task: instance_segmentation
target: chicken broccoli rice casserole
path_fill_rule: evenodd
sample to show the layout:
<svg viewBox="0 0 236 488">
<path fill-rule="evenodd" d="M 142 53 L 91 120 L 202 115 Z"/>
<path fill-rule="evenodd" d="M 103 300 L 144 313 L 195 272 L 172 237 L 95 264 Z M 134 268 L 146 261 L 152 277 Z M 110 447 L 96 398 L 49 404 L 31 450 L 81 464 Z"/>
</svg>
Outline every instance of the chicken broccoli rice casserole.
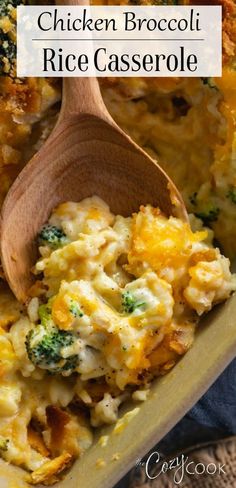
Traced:
<svg viewBox="0 0 236 488">
<path fill-rule="evenodd" d="M 190 225 L 175 217 L 168 217 L 147 202 L 130 217 L 114 215 L 106 203 L 94 194 L 79 202 L 64 202 L 57 207 L 38 234 L 38 258 L 33 270 L 35 279 L 27 302 L 23 307 L 12 295 L 0 270 L 0 455 L 6 461 L 22 467 L 27 471 L 27 480 L 32 484 L 52 484 L 58 481 L 66 469 L 92 445 L 94 429 L 102 425 L 116 423 L 120 406 L 127 400 L 138 402 L 147 398 L 151 381 L 158 376 L 167 373 L 192 346 L 199 319 L 216 304 L 226 300 L 236 289 L 236 276 L 230 271 L 230 260 L 234 259 L 236 252 L 236 7 L 234 0 L 217 0 L 203 4 L 222 4 L 223 73 L 221 78 L 114 78 L 100 80 L 102 93 L 108 109 L 118 124 L 165 169 L 181 191 L 189 214 Z M 16 74 L 16 8 L 23 0 L 0 0 L 0 205 L 17 175 L 34 153 L 41 147 L 56 123 L 60 107 L 61 93 L 61 80 L 41 78 L 17 79 Z M 195 4 L 190 1 L 129 0 L 121 4 Z M 117 4 L 121 2 L 106 0 L 106 4 Z"/>
</svg>

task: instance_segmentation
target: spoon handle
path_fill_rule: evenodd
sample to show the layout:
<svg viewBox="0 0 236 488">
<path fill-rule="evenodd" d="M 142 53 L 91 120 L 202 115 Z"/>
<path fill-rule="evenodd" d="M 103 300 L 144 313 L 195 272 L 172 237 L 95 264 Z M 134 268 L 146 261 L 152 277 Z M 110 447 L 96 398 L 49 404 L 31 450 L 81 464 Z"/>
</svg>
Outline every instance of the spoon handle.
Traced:
<svg viewBox="0 0 236 488">
<path fill-rule="evenodd" d="M 98 82 L 96 78 L 64 78 L 63 83 L 63 93 L 62 106 L 60 116 L 64 118 L 68 118 L 68 116 L 82 114 L 88 114 L 95 115 L 104 120 L 112 119 L 108 113 L 102 98 Z"/>
<path fill-rule="evenodd" d="M 108 112 L 102 98 L 98 81 L 96 77 L 66 77 L 63 81 L 63 93 L 62 106 L 60 115 L 60 119 L 68 118 L 68 116 L 82 114 L 89 114 L 97 116 L 114 124 L 111 117 Z M 57 5 L 72 6 L 85 6 L 89 5 L 89 1 L 85 0 L 57 0 Z"/>
</svg>

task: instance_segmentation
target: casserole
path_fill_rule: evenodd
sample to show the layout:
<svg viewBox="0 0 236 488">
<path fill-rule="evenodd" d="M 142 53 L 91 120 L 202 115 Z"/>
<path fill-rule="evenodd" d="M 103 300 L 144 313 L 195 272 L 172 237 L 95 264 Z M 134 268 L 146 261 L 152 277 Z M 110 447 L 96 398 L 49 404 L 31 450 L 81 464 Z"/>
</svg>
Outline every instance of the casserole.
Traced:
<svg viewBox="0 0 236 488">
<path fill-rule="evenodd" d="M 129 420 L 124 422 L 125 426 L 118 434 L 113 433 L 115 426 L 109 426 L 98 430 L 93 446 L 85 452 L 82 459 L 77 461 L 64 479 L 55 486 L 62 488 L 74 488 L 79 483 L 86 488 L 110 488 L 159 440 L 164 436 L 191 407 L 213 382 L 235 355 L 236 329 L 231 319 L 236 313 L 236 300 L 234 296 L 223 305 L 208 314 L 201 325 L 201 328 L 196 336 L 194 347 L 188 352 L 168 375 L 153 382 L 151 393 L 146 402 L 142 403 L 141 407 Z M 1 460 L 0 469 L 0 479 L 2 488 L 25 488 L 30 486 L 25 481 L 25 472 L 16 467 L 7 465 Z M 107 443 L 103 448 L 100 437 L 111 434 Z M 126 405 L 124 413 L 138 407 Z M 199 356 L 201 360 L 201 368 L 199 368 Z"/>
<path fill-rule="evenodd" d="M 144 80 L 140 79 L 110 79 L 101 81 L 104 98 L 113 116 L 123 128 L 147 150 L 159 160 L 178 184 L 191 211 L 207 225 L 212 227 L 216 236 L 224 250 L 229 256 L 233 256 L 235 251 L 234 229 L 235 225 L 235 176 L 234 161 L 235 139 L 235 102 L 233 60 L 234 52 L 232 23 L 235 15 L 233 2 L 224 2 L 224 32 L 225 66 L 222 79 L 217 80 L 157 79 Z M 60 486 L 68 486 L 71 478 L 71 486 L 75 486 L 78 469 L 80 482 L 86 487 L 99 482 L 104 486 L 104 477 L 109 486 L 116 481 L 135 459 L 139 451 L 147 449 L 165 433 L 204 391 L 233 356 L 235 344 L 235 332 L 229 318 L 235 307 L 235 298 L 233 297 L 224 306 L 204 319 L 206 327 L 202 326 L 196 337 L 195 345 L 167 377 L 154 382 L 150 395 L 141 406 L 128 405 L 123 407 L 130 412 L 118 426 L 108 428 L 112 433 L 108 439 L 97 442 L 86 452 L 80 463 L 76 464 Z M 2 199 L 12 181 L 22 166 L 45 139 L 56 120 L 58 103 L 60 99 L 60 84 L 56 81 L 43 79 L 15 80 L 6 62 L 3 67 L 5 76 L 0 79 L 2 116 L 0 137 L 1 141 L 1 163 Z M 22 311 L 3 284 L 1 296 L 1 326 L 5 332 L 20 318 Z M 10 7 L 10 27 L 4 15 L 0 25 L 5 35 L 9 35 L 12 43 L 14 39 L 14 12 Z M 178 391 L 178 405 L 171 398 L 172 391 L 176 394 L 176 386 L 185 384 L 185 388 Z M 144 427 L 139 438 L 139 444 L 133 441 L 140 424 Z M 95 476 L 86 481 L 86 473 L 94 469 Z M 200 357 L 204 370 L 200 370 L 196 359 Z M 19 394 L 17 386 L 13 385 L 13 397 Z M 194 226 L 201 228 L 201 221 L 194 219 Z M 229 320 L 230 333 L 224 325 Z M 191 370 L 194 381 L 187 376 Z M 153 421 L 148 420 L 154 410 Z M 14 402 L 11 398 L 11 407 L 14 411 Z M 191 177 L 194 168 L 196 178 Z M 208 351 L 205 350 L 204 344 L 208 344 Z M 102 434 L 107 436 L 107 427 Z M 2 413 L 5 408 L 2 401 Z M 121 454 L 125 451 L 126 458 Z"/>
</svg>

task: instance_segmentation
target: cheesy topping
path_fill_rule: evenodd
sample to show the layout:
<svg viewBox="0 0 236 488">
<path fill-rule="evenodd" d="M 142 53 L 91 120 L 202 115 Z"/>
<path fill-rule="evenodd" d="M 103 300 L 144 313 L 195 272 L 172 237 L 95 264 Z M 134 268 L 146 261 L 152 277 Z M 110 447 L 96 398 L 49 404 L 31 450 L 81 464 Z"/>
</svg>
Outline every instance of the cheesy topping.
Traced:
<svg viewBox="0 0 236 488">
<path fill-rule="evenodd" d="M 142 206 L 138 212 L 127 218 L 113 215 L 106 203 L 95 195 L 78 203 L 68 202 L 59 205 L 39 234 L 39 257 L 34 269 L 37 280 L 31 291 L 32 296 L 26 309 L 16 310 L 9 331 L 0 335 L 1 356 L 0 409 L 0 442 L 1 455 L 4 459 L 24 467 L 32 473 L 29 479 L 32 484 L 57 482 L 59 473 L 92 444 L 91 428 L 117 422 L 120 405 L 129 398 L 136 402 L 145 400 L 151 380 L 156 376 L 167 372 L 192 345 L 196 326 L 201 315 L 211 309 L 215 304 L 227 299 L 236 287 L 236 277 L 230 273 L 229 260 L 210 244 L 207 231 L 202 228 L 193 232 L 189 225 L 174 217 L 167 218 L 161 211 L 148 205 Z M 119 421 L 114 432 L 120 432 L 126 423 Z M 84 408 L 90 416 L 89 424 L 84 415 Z"/>
</svg>

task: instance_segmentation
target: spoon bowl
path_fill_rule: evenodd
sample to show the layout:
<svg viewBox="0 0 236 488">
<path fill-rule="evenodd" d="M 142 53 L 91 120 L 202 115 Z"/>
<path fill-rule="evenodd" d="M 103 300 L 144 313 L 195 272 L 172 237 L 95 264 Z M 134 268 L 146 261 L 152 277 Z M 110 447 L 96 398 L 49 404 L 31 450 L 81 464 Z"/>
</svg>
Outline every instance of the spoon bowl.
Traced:
<svg viewBox="0 0 236 488">
<path fill-rule="evenodd" d="M 187 214 L 181 197 L 173 183 L 157 163 L 133 142 L 115 123 L 107 111 L 102 99 L 96 78 L 66 78 L 64 82 L 62 107 L 56 127 L 42 148 L 24 168 L 13 184 L 5 200 L 1 214 L 1 259 L 6 278 L 13 292 L 19 301 L 26 303 L 29 289 L 33 282 L 32 268 L 37 258 L 37 235 L 41 227 L 48 219 L 53 209 L 60 203 L 67 201 L 77 201 L 95 194 L 102 198 L 110 205 L 112 212 L 126 216 L 137 210 L 142 203 L 160 207 L 166 215 L 176 215 L 187 220 Z"/>
</svg>

